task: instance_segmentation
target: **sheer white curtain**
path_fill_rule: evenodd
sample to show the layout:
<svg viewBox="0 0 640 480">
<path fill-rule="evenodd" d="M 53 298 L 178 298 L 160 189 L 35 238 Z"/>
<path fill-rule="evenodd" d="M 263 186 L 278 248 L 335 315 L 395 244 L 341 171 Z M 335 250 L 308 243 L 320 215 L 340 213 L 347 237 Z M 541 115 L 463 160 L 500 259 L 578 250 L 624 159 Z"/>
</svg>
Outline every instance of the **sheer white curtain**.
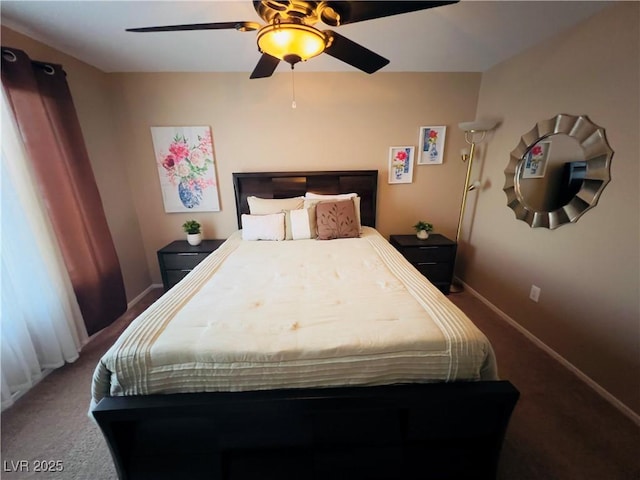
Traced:
<svg viewBox="0 0 640 480">
<path fill-rule="evenodd" d="M 87 332 L 66 270 L 43 206 L 32 180 L 19 133 L 3 91 L 2 96 L 2 143 L 0 233 L 1 265 L 0 289 L 1 293 L 0 326 L 1 350 L 1 402 L 3 410 L 13 404 L 13 397 L 35 384 L 42 376 L 43 371 L 59 367 L 78 358 L 78 352 L 87 339 Z"/>
</svg>

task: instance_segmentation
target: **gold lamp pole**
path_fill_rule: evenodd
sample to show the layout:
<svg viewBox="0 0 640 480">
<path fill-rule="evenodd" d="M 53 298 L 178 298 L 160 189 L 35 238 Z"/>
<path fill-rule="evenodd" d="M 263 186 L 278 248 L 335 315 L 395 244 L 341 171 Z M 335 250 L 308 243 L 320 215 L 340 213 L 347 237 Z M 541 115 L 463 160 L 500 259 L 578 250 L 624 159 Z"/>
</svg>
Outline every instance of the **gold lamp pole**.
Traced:
<svg viewBox="0 0 640 480">
<path fill-rule="evenodd" d="M 467 163 L 467 168 L 459 217 L 455 239 L 456 244 L 458 244 L 463 222 L 467 199 L 468 192 L 474 190 L 478 186 L 475 182 L 470 185 L 470 179 L 475 151 L 476 145 L 484 140 L 487 132 L 495 127 L 495 122 L 486 120 L 485 121 L 465 122 L 459 124 L 459 128 L 464 131 L 466 143 L 470 145 L 470 149 L 468 154 L 462 153 L 462 161 Z M 453 292 L 458 292 L 462 290 L 460 286 L 452 284 L 450 290 Z"/>
<path fill-rule="evenodd" d="M 476 144 L 481 143 L 484 139 L 487 132 L 495 127 L 495 123 L 490 121 L 476 121 L 474 122 L 464 122 L 459 124 L 459 128 L 465 132 L 465 140 L 470 146 L 470 150 L 468 154 L 462 154 L 462 161 L 467 163 L 467 168 L 459 217 L 455 240 L 458 243 L 464 216 L 468 192 L 473 190 L 478 186 L 475 184 L 469 185 Z"/>
</svg>

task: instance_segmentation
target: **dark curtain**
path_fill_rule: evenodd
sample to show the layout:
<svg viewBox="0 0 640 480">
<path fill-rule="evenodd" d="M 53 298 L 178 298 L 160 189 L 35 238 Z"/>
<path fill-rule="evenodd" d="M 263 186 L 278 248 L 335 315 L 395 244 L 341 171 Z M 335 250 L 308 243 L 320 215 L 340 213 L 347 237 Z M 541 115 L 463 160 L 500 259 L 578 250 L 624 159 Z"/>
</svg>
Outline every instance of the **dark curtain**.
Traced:
<svg viewBox="0 0 640 480">
<path fill-rule="evenodd" d="M 105 215 L 64 71 L 61 66 L 33 61 L 21 50 L 2 47 L 1 77 L 6 96 L 16 119 L 28 156 L 32 163 L 31 167 L 50 218 L 88 331 L 90 335 L 110 324 L 128 308 L 120 266 Z"/>
</svg>

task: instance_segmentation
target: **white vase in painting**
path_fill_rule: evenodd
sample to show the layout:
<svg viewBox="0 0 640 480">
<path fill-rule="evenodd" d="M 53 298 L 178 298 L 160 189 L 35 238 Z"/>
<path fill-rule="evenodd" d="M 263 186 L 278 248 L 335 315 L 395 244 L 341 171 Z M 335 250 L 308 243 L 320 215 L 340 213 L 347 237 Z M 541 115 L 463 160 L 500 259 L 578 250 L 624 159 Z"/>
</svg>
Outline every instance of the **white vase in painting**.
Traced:
<svg viewBox="0 0 640 480">
<path fill-rule="evenodd" d="M 423 240 L 427 239 L 429 237 L 429 233 L 425 230 L 418 230 L 416 236 L 417 234 L 417 238 Z"/>
<path fill-rule="evenodd" d="M 199 245 L 202 241 L 202 237 L 201 233 L 197 233 L 195 234 L 187 234 L 187 240 L 190 245 L 195 246 Z"/>
</svg>

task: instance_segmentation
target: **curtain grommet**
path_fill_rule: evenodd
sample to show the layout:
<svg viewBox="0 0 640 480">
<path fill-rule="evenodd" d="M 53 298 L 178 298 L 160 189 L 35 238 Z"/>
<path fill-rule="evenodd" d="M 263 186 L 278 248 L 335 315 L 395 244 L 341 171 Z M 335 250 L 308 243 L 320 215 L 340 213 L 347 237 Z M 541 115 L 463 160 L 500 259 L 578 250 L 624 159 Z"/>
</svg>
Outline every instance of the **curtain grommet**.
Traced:
<svg viewBox="0 0 640 480">
<path fill-rule="evenodd" d="M 2 55 L 4 59 L 10 62 L 15 62 L 17 61 L 17 57 L 13 51 L 7 49 L 3 49 L 2 51 Z"/>
</svg>

